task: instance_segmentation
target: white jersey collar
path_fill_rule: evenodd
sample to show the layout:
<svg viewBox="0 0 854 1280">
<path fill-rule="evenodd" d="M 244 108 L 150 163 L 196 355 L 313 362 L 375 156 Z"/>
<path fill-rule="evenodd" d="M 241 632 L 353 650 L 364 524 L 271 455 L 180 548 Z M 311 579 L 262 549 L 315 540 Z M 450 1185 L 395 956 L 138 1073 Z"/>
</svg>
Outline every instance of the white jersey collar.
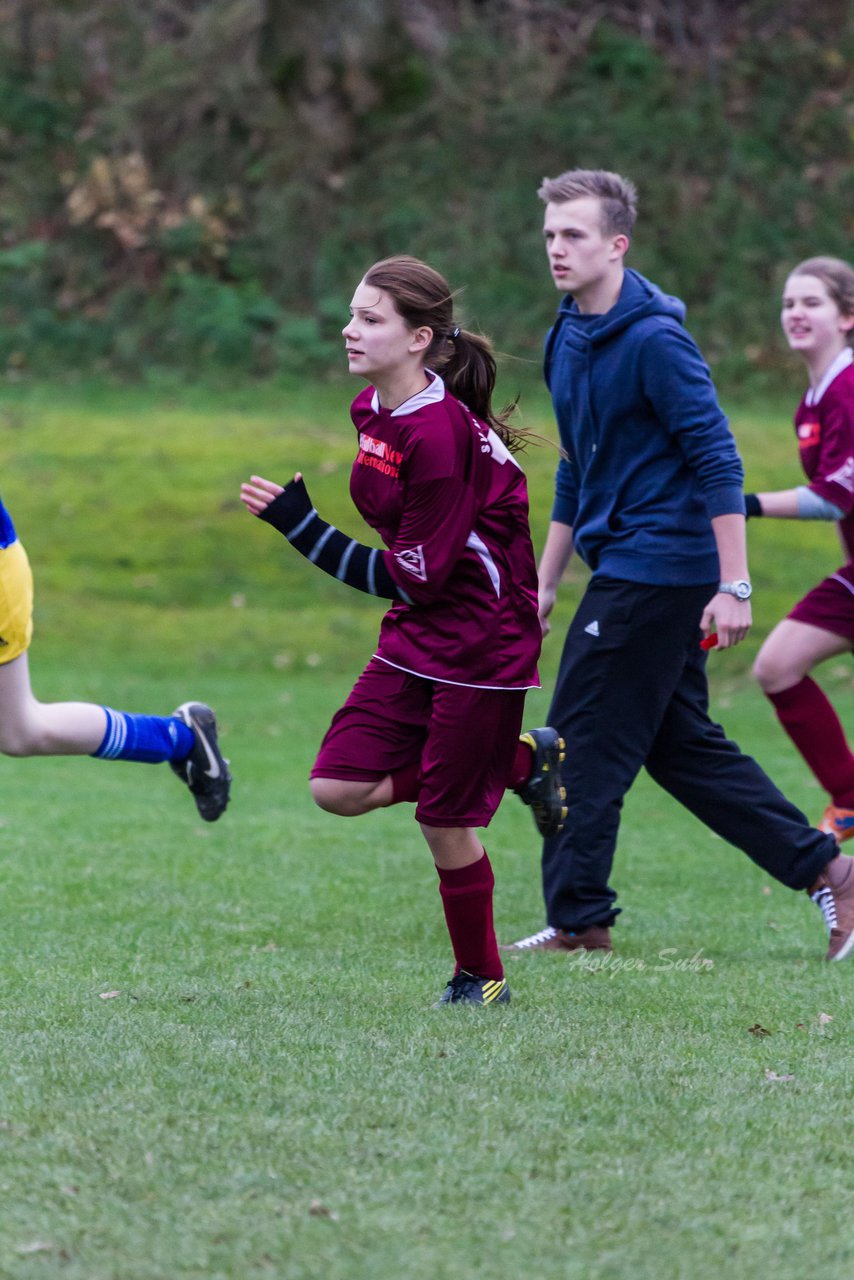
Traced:
<svg viewBox="0 0 854 1280">
<path fill-rule="evenodd" d="M 391 417 L 406 416 L 430 404 L 441 402 L 445 396 L 445 386 L 442 378 L 427 368 L 425 371 L 432 380 L 428 386 L 408 399 L 391 411 Z M 371 404 L 372 411 L 376 413 L 381 409 L 376 389 L 374 389 Z"/>
<path fill-rule="evenodd" d="M 818 403 L 834 379 L 847 367 L 854 361 L 854 351 L 850 346 L 846 346 L 833 361 L 816 388 L 809 388 L 806 394 L 805 403 L 812 408 Z"/>
</svg>

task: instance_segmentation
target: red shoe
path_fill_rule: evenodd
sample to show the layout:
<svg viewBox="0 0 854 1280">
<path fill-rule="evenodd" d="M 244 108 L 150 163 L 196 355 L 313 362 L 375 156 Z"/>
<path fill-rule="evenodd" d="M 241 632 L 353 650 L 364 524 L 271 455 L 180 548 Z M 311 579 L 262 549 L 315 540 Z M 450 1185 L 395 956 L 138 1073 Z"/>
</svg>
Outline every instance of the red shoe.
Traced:
<svg viewBox="0 0 854 1280">
<path fill-rule="evenodd" d="M 832 834 L 839 843 L 854 836 L 854 810 L 843 808 L 830 804 L 826 809 L 819 824 L 819 830 L 828 834 Z"/>
</svg>

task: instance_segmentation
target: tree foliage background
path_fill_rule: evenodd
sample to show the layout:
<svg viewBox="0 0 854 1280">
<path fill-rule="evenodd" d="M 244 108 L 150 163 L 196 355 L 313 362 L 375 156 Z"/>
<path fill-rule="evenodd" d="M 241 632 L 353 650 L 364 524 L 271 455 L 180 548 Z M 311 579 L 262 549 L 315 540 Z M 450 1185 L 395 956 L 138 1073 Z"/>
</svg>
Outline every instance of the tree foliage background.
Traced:
<svg viewBox="0 0 854 1280">
<path fill-rule="evenodd" d="M 773 376 L 782 358 L 776 331 L 777 291 L 786 267 L 812 252 L 851 254 L 854 25 L 849 0 L 652 0 L 624 4 L 579 0 L 88 0 L 0 0 L 0 362 L 9 372 L 91 367 L 135 374 L 152 367 L 260 373 L 320 370 L 337 358 L 339 332 L 353 286 L 366 265 L 392 251 L 423 255 L 450 276 L 466 318 L 492 334 L 499 348 L 536 361 L 555 300 L 544 267 L 536 189 L 542 176 L 576 165 L 618 169 L 640 187 L 641 214 L 632 263 L 687 300 L 692 328 L 725 376 Z"/>
</svg>

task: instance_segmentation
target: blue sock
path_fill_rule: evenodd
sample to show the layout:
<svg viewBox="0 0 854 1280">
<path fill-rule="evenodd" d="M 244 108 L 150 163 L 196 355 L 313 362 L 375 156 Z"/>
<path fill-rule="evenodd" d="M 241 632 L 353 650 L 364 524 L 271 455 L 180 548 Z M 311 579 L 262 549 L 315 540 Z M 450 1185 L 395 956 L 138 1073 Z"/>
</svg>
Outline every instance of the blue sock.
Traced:
<svg viewBox="0 0 854 1280">
<path fill-rule="evenodd" d="M 92 755 L 98 758 L 120 759 L 151 763 L 186 759 L 195 744 L 194 732 L 177 717 L 164 717 L 123 713 L 104 707 L 107 718 L 107 729 L 103 740 L 99 747 Z"/>
</svg>

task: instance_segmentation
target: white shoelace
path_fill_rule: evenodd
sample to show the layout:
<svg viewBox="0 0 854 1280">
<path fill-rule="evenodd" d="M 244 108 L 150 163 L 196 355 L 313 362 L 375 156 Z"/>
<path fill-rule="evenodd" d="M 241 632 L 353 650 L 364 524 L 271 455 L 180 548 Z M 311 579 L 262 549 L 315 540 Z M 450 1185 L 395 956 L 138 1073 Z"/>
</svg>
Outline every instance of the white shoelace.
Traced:
<svg viewBox="0 0 854 1280">
<path fill-rule="evenodd" d="M 556 936 L 556 930 L 554 927 L 548 926 L 537 933 L 520 940 L 513 944 L 514 948 L 523 949 L 539 945 L 550 940 Z"/>
<path fill-rule="evenodd" d="M 838 923 L 835 899 L 832 890 L 826 886 L 809 895 L 822 912 L 829 932 L 831 932 L 836 928 Z"/>
</svg>

